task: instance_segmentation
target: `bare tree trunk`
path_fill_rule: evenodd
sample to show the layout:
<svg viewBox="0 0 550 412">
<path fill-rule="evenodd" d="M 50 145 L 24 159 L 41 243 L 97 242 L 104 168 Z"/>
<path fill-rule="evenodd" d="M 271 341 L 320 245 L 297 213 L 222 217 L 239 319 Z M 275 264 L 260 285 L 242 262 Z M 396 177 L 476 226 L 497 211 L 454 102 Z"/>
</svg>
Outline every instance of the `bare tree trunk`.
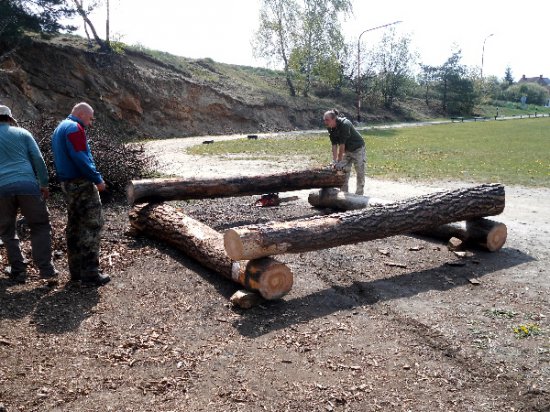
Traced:
<svg viewBox="0 0 550 412">
<path fill-rule="evenodd" d="M 99 46 L 102 51 L 111 51 L 109 44 L 102 40 L 98 35 L 96 31 L 94 26 L 88 16 L 83 6 L 82 0 L 73 0 L 74 4 L 76 5 L 77 11 L 82 18 L 86 27 L 87 24 L 92 32 L 94 39 Z"/>
<path fill-rule="evenodd" d="M 148 179 L 131 181 L 127 188 L 127 198 L 130 205 L 139 202 L 149 202 L 167 200 L 183 200 L 241 196 L 324 187 L 341 187 L 344 183 L 345 177 L 344 173 L 327 168 L 292 172 L 261 176 L 247 177 L 242 176 L 216 179 L 185 179 L 181 178 L 165 179 Z"/>
<path fill-rule="evenodd" d="M 129 216 L 131 226 L 135 229 L 170 244 L 201 263 L 205 266 L 215 271 L 252 291 L 256 291 L 266 299 L 277 299 L 289 292 L 293 284 L 293 274 L 286 265 L 272 258 L 265 258 L 249 261 L 232 261 L 224 251 L 222 234 L 207 226 L 193 219 L 174 208 L 163 204 L 147 204 L 137 206 L 130 211 Z"/>
<path fill-rule="evenodd" d="M 452 191 L 439 192 L 399 202 L 346 213 L 340 213 L 286 222 L 273 222 L 230 229 L 225 232 L 224 239 L 225 250 L 231 259 L 253 259 L 264 256 L 288 253 L 298 253 L 316 250 L 419 231 L 423 229 L 461 220 L 471 220 L 500 213 L 504 210 L 505 200 L 504 186 L 497 183 Z"/>
</svg>

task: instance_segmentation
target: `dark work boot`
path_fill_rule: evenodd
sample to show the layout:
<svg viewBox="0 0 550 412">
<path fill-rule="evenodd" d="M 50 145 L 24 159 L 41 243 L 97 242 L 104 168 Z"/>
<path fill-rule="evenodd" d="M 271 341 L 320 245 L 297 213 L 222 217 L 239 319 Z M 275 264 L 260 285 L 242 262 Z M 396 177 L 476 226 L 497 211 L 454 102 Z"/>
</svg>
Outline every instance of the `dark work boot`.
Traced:
<svg viewBox="0 0 550 412">
<path fill-rule="evenodd" d="M 83 276 L 81 279 L 81 284 L 84 286 L 102 286 L 106 284 L 111 280 L 110 276 L 98 273 L 90 276 Z"/>
</svg>

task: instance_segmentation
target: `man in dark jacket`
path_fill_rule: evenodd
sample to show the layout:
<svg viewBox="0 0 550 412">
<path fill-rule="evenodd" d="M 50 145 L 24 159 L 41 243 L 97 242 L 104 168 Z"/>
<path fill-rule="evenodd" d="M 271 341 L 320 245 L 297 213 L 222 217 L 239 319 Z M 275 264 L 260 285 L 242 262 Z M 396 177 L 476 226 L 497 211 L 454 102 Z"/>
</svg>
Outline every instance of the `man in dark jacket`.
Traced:
<svg viewBox="0 0 550 412">
<path fill-rule="evenodd" d="M 340 117 L 336 109 L 328 110 L 324 115 L 324 122 L 328 130 L 332 148 L 333 163 L 334 167 L 344 171 L 346 176 L 345 182 L 341 190 L 348 193 L 348 186 L 352 165 L 354 166 L 357 176 L 356 194 L 363 195 L 364 191 L 365 179 L 366 152 L 364 139 L 356 130 L 351 122 L 344 117 Z"/>
<path fill-rule="evenodd" d="M 83 285 L 102 286 L 110 281 L 110 277 L 99 272 L 99 257 L 100 233 L 104 222 L 101 202 L 99 192 L 105 190 L 106 186 L 101 175 L 97 170 L 88 144 L 85 129 L 92 124 L 94 111 L 88 103 L 78 103 L 67 118 L 61 122 L 55 130 L 52 137 L 52 146 L 55 166 L 57 175 L 67 202 L 68 220 L 66 231 L 68 262 L 71 280 L 80 281 Z"/>
</svg>

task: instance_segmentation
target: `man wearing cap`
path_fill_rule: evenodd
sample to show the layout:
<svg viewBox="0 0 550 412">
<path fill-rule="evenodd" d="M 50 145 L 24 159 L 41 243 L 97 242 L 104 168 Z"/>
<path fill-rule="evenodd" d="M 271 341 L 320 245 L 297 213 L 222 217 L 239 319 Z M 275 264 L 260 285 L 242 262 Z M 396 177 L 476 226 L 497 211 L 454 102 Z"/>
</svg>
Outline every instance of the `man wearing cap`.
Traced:
<svg viewBox="0 0 550 412">
<path fill-rule="evenodd" d="M 83 102 L 75 105 L 72 110 L 70 115 L 57 126 L 52 137 L 52 146 L 55 166 L 57 175 L 67 202 L 68 220 L 66 230 L 66 235 L 69 270 L 71 281 L 80 281 L 83 285 L 102 286 L 110 281 L 110 277 L 99 272 L 99 260 L 100 234 L 104 222 L 101 202 L 99 192 L 105 190 L 106 186 L 101 175 L 96 168 L 88 143 L 85 129 L 92 124 L 94 112 L 89 104 Z"/>
<path fill-rule="evenodd" d="M 17 122 L 13 116 L 9 107 L 0 104 L 0 236 L 6 248 L 7 256 L 10 267 L 6 269 L 11 279 L 19 283 L 24 283 L 27 277 L 26 268 L 26 261 L 23 256 L 20 247 L 19 239 L 16 232 L 16 220 L 18 210 L 24 216 L 31 232 L 31 243 L 33 260 L 41 278 L 47 279 L 55 277 L 57 273 L 52 263 L 51 254 L 51 228 L 49 220 L 49 213 L 44 200 L 49 196 L 48 181 L 48 174 L 46 166 L 37 144 L 30 132 L 17 126 Z"/>
</svg>

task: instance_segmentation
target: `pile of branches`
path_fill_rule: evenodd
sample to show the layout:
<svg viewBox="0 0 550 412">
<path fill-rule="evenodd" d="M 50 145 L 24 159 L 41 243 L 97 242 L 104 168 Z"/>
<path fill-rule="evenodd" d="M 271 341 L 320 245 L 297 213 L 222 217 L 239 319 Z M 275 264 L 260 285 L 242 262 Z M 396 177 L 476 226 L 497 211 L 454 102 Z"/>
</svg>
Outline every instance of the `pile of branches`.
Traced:
<svg viewBox="0 0 550 412">
<path fill-rule="evenodd" d="M 87 131 L 88 140 L 96 166 L 102 175 L 108 187 L 109 194 L 118 197 L 125 194 L 125 187 L 130 180 L 151 177 L 155 170 L 156 164 L 153 158 L 145 154 L 143 146 L 135 143 L 127 144 L 121 136 L 121 132 L 106 128 L 97 120 Z M 32 133 L 39 146 L 47 166 L 50 178 L 50 190 L 60 190 L 60 185 L 56 176 L 51 145 L 51 137 L 59 121 L 47 118 L 39 121 L 22 121 L 18 124 Z"/>
</svg>

